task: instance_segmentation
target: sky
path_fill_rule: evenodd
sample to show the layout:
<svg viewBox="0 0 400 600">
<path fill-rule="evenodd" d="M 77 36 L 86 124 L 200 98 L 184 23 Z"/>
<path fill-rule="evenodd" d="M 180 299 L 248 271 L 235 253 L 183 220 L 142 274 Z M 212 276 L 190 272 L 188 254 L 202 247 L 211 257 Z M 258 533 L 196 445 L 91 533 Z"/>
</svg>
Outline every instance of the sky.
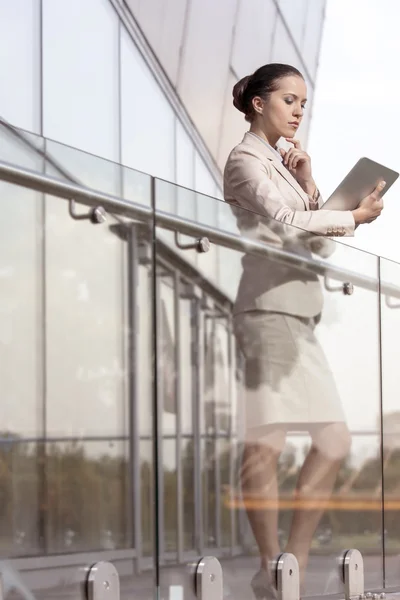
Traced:
<svg viewBox="0 0 400 600">
<path fill-rule="evenodd" d="M 314 175 L 323 194 L 327 197 L 360 157 L 366 156 L 400 172 L 400 74 L 398 63 L 400 52 L 400 2 L 396 0 L 328 0 L 317 82 L 308 149 L 312 159 Z M 358 228 L 354 241 L 345 241 L 366 250 L 400 262 L 400 243 L 398 233 L 398 224 L 400 220 L 400 178 L 385 197 L 385 210 L 375 223 Z"/>
</svg>

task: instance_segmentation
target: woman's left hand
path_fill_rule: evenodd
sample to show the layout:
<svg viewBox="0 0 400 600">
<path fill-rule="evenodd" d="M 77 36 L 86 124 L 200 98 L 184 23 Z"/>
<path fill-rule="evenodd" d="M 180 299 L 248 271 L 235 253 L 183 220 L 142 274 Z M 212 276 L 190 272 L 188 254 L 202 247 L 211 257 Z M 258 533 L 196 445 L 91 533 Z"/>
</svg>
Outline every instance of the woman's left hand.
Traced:
<svg viewBox="0 0 400 600">
<path fill-rule="evenodd" d="M 309 194 L 313 194 L 316 186 L 312 176 L 311 161 L 310 157 L 302 148 L 299 140 L 289 138 L 285 138 L 288 142 L 292 143 L 294 147 L 286 151 L 280 148 L 280 152 L 283 158 L 283 163 L 305 191 Z"/>
</svg>

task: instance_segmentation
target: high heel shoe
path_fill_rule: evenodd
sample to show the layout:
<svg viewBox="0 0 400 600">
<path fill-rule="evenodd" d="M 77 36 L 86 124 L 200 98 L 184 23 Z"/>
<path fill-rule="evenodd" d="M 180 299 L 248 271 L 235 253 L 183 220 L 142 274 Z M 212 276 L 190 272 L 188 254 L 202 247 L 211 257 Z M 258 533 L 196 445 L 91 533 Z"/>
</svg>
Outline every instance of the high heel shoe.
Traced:
<svg viewBox="0 0 400 600">
<path fill-rule="evenodd" d="M 260 569 L 254 576 L 251 582 L 251 587 L 253 591 L 256 600 L 277 600 L 277 594 L 276 590 L 271 581 L 270 577 L 268 573 L 265 569 Z"/>
</svg>

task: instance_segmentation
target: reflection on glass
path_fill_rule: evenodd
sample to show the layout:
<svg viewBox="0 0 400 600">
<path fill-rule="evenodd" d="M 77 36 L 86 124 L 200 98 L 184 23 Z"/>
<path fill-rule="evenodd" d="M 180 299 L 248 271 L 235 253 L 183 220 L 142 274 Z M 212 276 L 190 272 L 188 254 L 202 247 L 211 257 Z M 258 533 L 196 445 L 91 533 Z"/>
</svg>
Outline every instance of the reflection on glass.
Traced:
<svg viewBox="0 0 400 600">
<path fill-rule="evenodd" d="M 195 483 L 194 479 L 195 475 L 194 467 L 195 463 L 194 452 L 194 441 L 192 436 L 187 438 L 186 437 L 182 443 L 182 467 L 183 489 L 183 518 L 184 522 L 183 526 L 184 530 L 184 550 L 191 550 L 195 548 L 195 502 L 194 493 Z"/>
<path fill-rule="evenodd" d="M 40 496 L 40 458 L 41 448 L 36 444 L 28 443 L 18 440 L 18 436 L 5 436 L 3 432 L 0 447 L 0 471 L 1 483 L 0 528 L 1 552 L 2 556 L 28 556 L 42 553 L 44 538 L 43 520 L 37 519 L 43 500 Z"/>
<path fill-rule="evenodd" d="M 217 497 L 216 478 L 217 474 L 216 469 L 216 445 L 214 439 L 206 437 L 202 442 L 202 479 L 203 501 L 203 531 L 205 547 L 215 547 L 217 543 L 217 537 L 216 522 L 217 516 L 216 511 Z"/>
<path fill-rule="evenodd" d="M 152 273 L 148 265 L 138 265 L 138 280 L 136 316 L 136 328 L 137 332 L 136 339 L 138 351 L 137 354 L 137 374 L 142 375 L 135 378 L 137 393 L 137 412 L 139 435 L 152 436 L 152 420 L 153 412 L 152 408 L 153 388 L 152 363 L 153 352 L 152 323 L 152 316 L 149 308 L 151 305 L 151 281 Z"/>
<path fill-rule="evenodd" d="M 164 551 L 177 551 L 177 534 L 178 530 L 177 525 L 177 472 L 176 449 L 176 441 L 173 439 L 164 439 L 162 447 L 163 459 L 163 491 L 164 523 Z"/>
<path fill-rule="evenodd" d="M 179 251 L 180 256 L 187 252 L 195 297 L 191 307 L 192 355 L 194 376 L 191 398 L 194 420 L 193 473 L 200 476 L 200 494 L 193 493 L 195 523 L 202 523 L 200 551 L 215 547 L 221 552 L 238 552 L 241 560 L 224 562 L 225 591 L 235 600 L 247 597 L 251 589 L 260 594 L 270 591 L 269 561 L 282 551 L 294 552 L 300 564 L 303 595 L 320 595 L 340 592 L 342 586 L 335 567 L 337 555 L 346 547 L 357 547 L 367 552 L 373 569 L 366 573 L 366 585 L 372 588 L 382 585 L 381 550 L 381 486 L 379 434 L 379 353 L 376 257 L 220 202 L 216 210 L 202 216 L 206 224 L 215 212 L 219 228 L 253 241 L 268 243 L 278 254 L 262 254 L 248 246 L 247 253 L 217 246 L 213 260 L 217 266 L 210 270 L 201 268 L 201 256 L 193 258 L 193 250 Z M 352 297 L 343 295 L 340 281 L 321 276 L 324 262 L 361 274 L 370 281 L 367 288 L 357 287 Z M 181 389 L 191 363 L 181 348 L 176 367 Z M 188 315 L 180 304 L 179 327 L 187 331 Z M 282 262 L 281 251 L 301 258 L 301 263 Z M 313 256 L 318 259 L 320 274 L 307 267 Z M 187 349 L 189 341 L 180 335 L 180 341 Z M 368 380 L 365 376 L 365 365 L 371 365 Z M 210 281 L 209 274 L 214 268 L 217 278 Z M 188 203 L 200 200 L 188 194 Z"/>
<path fill-rule="evenodd" d="M 180 395 L 181 401 L 181 426 L 183 434 L 189 434 L 193 432 L 193 383 L 192 360 L 192 346 L 193 342 L 191 324 L 192 299 L 180 298 L 179 303 L 180 341 L 179 372 Z"/>
<path fill-rule="evenodd" d="M 232 526 L 232 513 L 227 502 L 224 501 L 232 486 L 232 467 L 233 467 L 231 451 L 232 447 L 228 440 L 223 440 L 219 439 L 217 443 L 217 451 L 219 467 L 219 475 L 221 495 L 222 500 L 218 508 L 220 512 L 221 533 L 220 531 L 222 546 L 227 548 L 233 545 L 232 540 L 233 535 Z"/>
<path fill-rule="evenodd" d="M 400 411 L 399 406 L 400 372 L 398 362 L 398 345 L 400 337 L 400 301 L 399 292 L 394 290 L 400 290 L 400 265 L 388 260 L 380 259 L 381 287 L 382 343 L 382 386 L 383 396 L 382 400 L 383 454 L 384 498 L 384 529 L 386 585 L 389 587 L 400 586 L 400 577 L 398 569 L 398 550 L 400 539 L 400 529 L 398 523 L 398 515 L 400 492 Z"/>
<path fill-rule="evenodd" d="M 152 556 L 154 549 L 154 529 L 155 525 L 154 518 L 154 479 L 153 442 L 149 440 L 140 440 L 140 489 L 141 511 L 141 532 L 142 550 L 143 556 Z M 136 497 L 138 496 L 138 491 L 134 490 Z"/>
<path fill-rule="evenodd" d="M 57 199 L 48 197 L 46 201 L 46 279 L 47 337 L 47 388 L 48 400 L 46 414 L 48 432 L 54 435 L 117 435 L 126 431 L 127 420 L 126 373 L 125 339 L 124 334 L 127 321 L 123 279 L 126 245 L 108 224 L 93 226 L 86 222 L 75 221 L 69 217 L 66 204 Z"/>
<path fill-rule="evenodd" d="M 49 551 L 55 553 L 77 552 L 93 549 L 110 550 L 127 547 L 131 544 L 128 526 L 127 486 L 128 480 L 128 465 L 125 445 L 111 440 L 102 442 L 78 442 L 48 443 L 46 447 L 46 475 L 48 511 L 46 517 Z"/>
<path fill-rule="evenodd" d="M 162 434 L 176 434 L 176 420 L 177 416 L 176 393 L 176 377 L 175 354 L 176 350 L 175 335 L 175 299 L 173 281 L 170 276 L 165 274 L 162 267 L 160 267 L 160 293 L 159 316 L 159 393 L 161 398 L 160 403 L 162 407 Z"/>
</svg>

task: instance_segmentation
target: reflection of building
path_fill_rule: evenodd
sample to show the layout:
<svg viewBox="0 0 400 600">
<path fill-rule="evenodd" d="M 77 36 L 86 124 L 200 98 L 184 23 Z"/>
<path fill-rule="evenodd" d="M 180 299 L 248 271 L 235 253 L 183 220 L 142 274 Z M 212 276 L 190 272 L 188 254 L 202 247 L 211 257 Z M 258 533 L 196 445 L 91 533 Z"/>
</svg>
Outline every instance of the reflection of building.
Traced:
<svg viewBox="0 0 400 600">
<path fill-rule="evenodd" d="M 168 234 L 161 233 L 157 248 L 158 333 L 161 355 L 158 389 L 159 430 L 157 452 L 154 456 L 151 308 L 153 267 L 149 235 L 117 223 L 96 228 L 70 219 L 64 201 L 1 184 L 2 196 L 0 292 L 0 379 L 3 436 L 0 448 L 4 496 L 0 521 L 3 556 L 24 557 L 14 563 L 31 587 L 75 584 L 75 568 L 102 558 L 114 561 L 123 575 L 145 571 L 154 558 L 154 472 L 158 464 L 158 520 L 160 563 L 179 564 L 208 551 L 225 557 L 241 551 L 237 516 L 223 505 L 222 491 L 233 482 L 237 456 L 235 379 L 237 367 L 230 322 L 231 293 L 239 272 L 237 253 L 215 248 L 207 255 L 192 257 L 177 251 Z M 220 195 L 220 171 L 230 147 L 240 139 L 246 123 L 231 107 L 231 87 L 238 78 L 269 61 L 291 62 L 305 72 L 312 101 L 325 0 L 127 0 L 0 0 L 0 65 L 2 76 L 0 117 L 25 130 L 32 144 L 52 157 L 79 182 L 132 201 L 150 205 L 150 180 L 141 171 L 215 197 Z M 157 207 L 214 226 L 234 227 L 234 221 L 214 201 L 158 181 Z M 1 128 L 0 159 L 60 177 L 60 171 Z M 36 578 L 34 556 L 42 556 L 40 582 Z M 306 139 L 310 108 L 301 134 Z"/>
</svg>

